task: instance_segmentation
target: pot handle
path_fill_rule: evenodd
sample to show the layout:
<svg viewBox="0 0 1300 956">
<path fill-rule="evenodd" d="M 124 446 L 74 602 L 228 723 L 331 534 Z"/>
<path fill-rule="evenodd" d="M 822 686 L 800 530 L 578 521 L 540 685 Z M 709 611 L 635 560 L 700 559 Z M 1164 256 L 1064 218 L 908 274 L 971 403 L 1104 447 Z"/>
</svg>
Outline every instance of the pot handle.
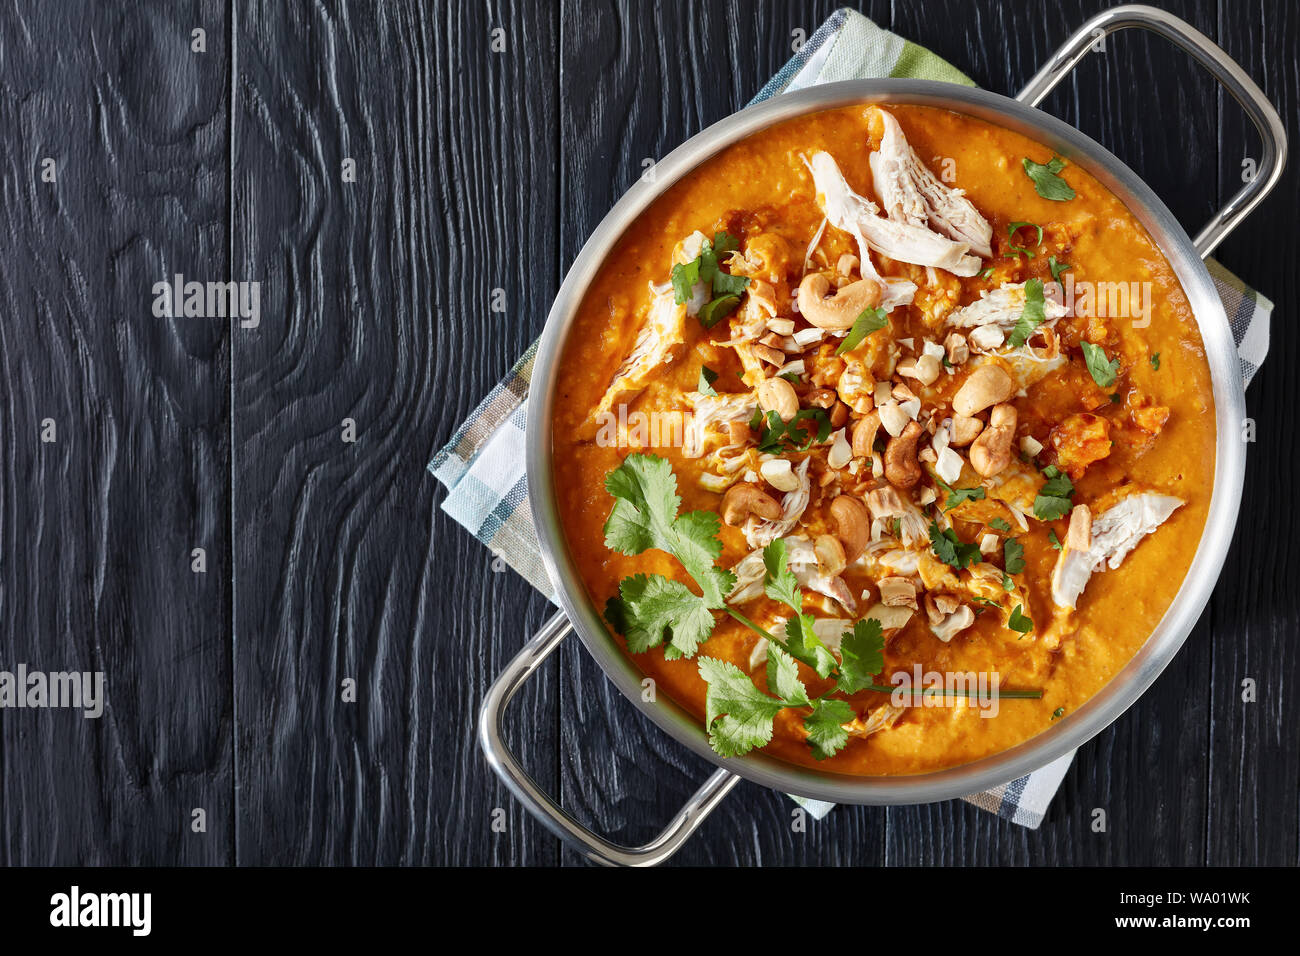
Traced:
<svg viewBox="0 0 1300 956">
<path fill-rule="evenodd" d="M 490 688 L 480 708 L 479 742 L 492 769 L 533 816 L 590 860 L 607 865 L 632 866 L 654 866 L 670 858 L 697 829 L 741 778 L 722 768 L 712 774 L 659 834 L 647 844 L 636 847 L 625 847 L 608 841 L 580 824 L 542 790 L 523 768 L 504 742 L 502 728 L 505 711 L 511 699 L 571 631 L 573 626 L 562 612 L 552 617 L 507 666 Z"/>
<path fill-rule="evenodd" d="M 1100 13 L 1081 26 L 1017 95 L 1017 100 L 1034 108 L 1078 64 L 1097 40 L 1116 31 L 1132 27 L 1148 30 L 1167 38 L 1190 54 L 1209 71 L 1242 107 L 1260 133 L 1263 146 L 1263 157 L 1255 176 L 1227 203 L 1195 237 L 1194 245 L 1203 259 L 1266 197 L 1280 179 L 1286 159 L 1287 137 L 1279 115 L 1260 89 L 1238 64 L 1206 36 L 1181 19 L 1167 12 L 1143 5 L 1125 5 Z"/>
</svg>

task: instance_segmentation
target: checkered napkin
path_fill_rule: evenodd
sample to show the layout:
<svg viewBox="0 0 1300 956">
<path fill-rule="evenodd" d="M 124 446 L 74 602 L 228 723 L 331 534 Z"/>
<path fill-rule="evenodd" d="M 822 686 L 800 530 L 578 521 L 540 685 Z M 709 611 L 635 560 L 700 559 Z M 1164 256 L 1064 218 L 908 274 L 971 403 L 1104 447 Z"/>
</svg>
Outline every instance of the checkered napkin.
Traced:
<svg viewBox="0 0 1300 956">
<path fill-rule="evenodd" d="M 430 472 L 450 490 L 441 507 L 533 585 L 556 601 L 554 589 L 545 571 L 528 508 L 523 456 L 527 393 L 537 346 L 535 342 L 429 465 Z M 880 28 L 853 10 L 837 10 L 755 98 L 756 102 L 787 92 L 827 82 L 868 77 L 906 77 L 975 85 L 969 78 L 929 51 Z M 1267 356 L 1272 303 L 1210 259 L 1206 263 L 1225 307 L 1237 345 L 1244 380 L 1248 382 Z M 1037 828 L 1072 761 L 1073 752 L 1028 775 L 1003 786 L 965 797 L 966 801 L 1025 827 Z M 834 804 L 794 798 L 820 820 Z"/>
</svg>

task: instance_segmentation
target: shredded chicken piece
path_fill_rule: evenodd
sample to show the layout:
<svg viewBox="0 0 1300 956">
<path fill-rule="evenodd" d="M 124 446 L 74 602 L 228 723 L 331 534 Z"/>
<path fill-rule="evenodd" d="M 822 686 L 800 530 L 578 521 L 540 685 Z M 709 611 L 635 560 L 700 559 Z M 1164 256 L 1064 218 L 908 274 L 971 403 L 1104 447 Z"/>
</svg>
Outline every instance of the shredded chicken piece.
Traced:
<svg viewBox="0 0 1300 956">
<path fill-rule="evenodd" d="M 864 738 L 878 732 L 892 728 L 904 712 L 906 708 L 889 703 L 876 708 L 864 717 L 859 717 L 841 726 L 853 737 Z"/>
<path fill-rule="evenodd" d="M 675 303 L 673 294 L 655 296 L 645 321 L 631 351 L 615 373 L 603 397 L 584 424 L 585 438 L 593 435 L 607 417 L 620 405 L 626 404 L 638 396 L 661 367 L 674 361 L 679 357 L 684 347 L 686 307 Z"/>
<path fill-rule="evenodd" d="M 963 191 L 945 185 L 931 173 L 908 143 L 896 119 L 885 110 L 874 108 L 871 116 L 883 129 L 879 148 L 869 159 L 876 190 L 890 218 L 919 226 L 927 226 L 957 242 L 967 244 L 972 252 L 986 258 L 991 256 L 992 226 L 966 197 Z"/>
<path fill-rule="evenodd" d="M 1130 552 L 1149 534 L 1162 524 L 1185 502 L 1177 497 L 1151 492 L 1133 492 L 1091 521 L 1091 547 L 1085 551 L 1071 550 L 1067 543 L 1063 546 L 1052 575 L 1052 598 L 1059 609 L 1074 609 L 1078 598 L 1085 588 L 1092 574 L 1108 569 L 1116 569 Z"/>
<path fill-rule="evenodd" d="M 799 585 L 837 601 L 851 614 L 856 614 L 856 602 L 847 585 L 840 576 L 826 574 L 817 563 L 813 543 L 804 536 L 792 536 L 785 539 L 787 559 Z M 731 569 L 736 576 L 736 583 L 726 599 L 730 604 L 742 604 L 763 595 L 763 583 L 766 571 L 763 559 L 763 549 L 760 547 L 742 559 Z"/>
<path fill-rule="evenodd" d="M 751 547 L 761 548 L 775 540 L 788 534 L 796 525 L 809 504 L 811 493 L 811 484 L 807 476 L 809 466 L 811 459 L 806 457 L 793 472 L 799 484 L 797 488 L 784 494 L 782 501 L 782 518 L 773 521 L 750 516 L 743 529 L 747 541 Z"/>
<path fill-rule="evenodd" d="M 980 299 L 948 314 L 944 324 L 948 327 L 967 329 L 981 327 L 995 326 L 1005 334 L 1013 330 L 1025 309 L 1026 302 L 1025 283 L 1005 283 L 997 288 L 983 292 Z M 1049 327 L 1067 314 L 1066 306 L 1045 294 L 1044 301 L 1045 320 L 1039 328 Z"/>
<path fill-rule="evenodd" d="M 873 519 L 891 523 L 894 518 L 899 519 L 899 535 L 907 549 L 928 542 L 928 525 L 922 512 L 909 500 L 903 497 L 897 489 L 887 484 L 872 491 L 867 496 L 867 505 Z"/>
<path fill-rule="evenodd" d="M 818 192 L 822 198 L 824 214 L 834 225 L 851 233 L 858 242 L 865 277 L 869 247 L 894 260 L 945 269 L 959 276 L 972 277 L 979 271 L 981 259 L 968 254 L 969 243 L 956 242 L 925 227 L 885 218 L 875 204 L 851 189 L 833 158 L 826 152 L 815 153 L 809 163 Z"/>
<path fill-rule="evenodd" d="M 685 399 L 693 410 L 689 423 L 685 431 L 683 453 L 687 458 L 697 458 L 705 455 L 710 430 L 715 428 L 724 430 L 733 422 L 749 422 L 758 406 L 753 393 L 727 393 L 709 396 L 699 392 L 692 392 L 685 395 Z"/>
</svg>

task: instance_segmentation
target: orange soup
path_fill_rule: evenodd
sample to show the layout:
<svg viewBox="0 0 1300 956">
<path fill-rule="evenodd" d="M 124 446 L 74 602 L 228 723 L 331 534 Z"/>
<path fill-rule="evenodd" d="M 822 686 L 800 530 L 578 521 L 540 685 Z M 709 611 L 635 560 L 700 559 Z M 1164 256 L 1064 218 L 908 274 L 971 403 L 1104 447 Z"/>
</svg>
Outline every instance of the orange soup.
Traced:
<svg viewBox="0 0 1300 956">
<path fill-rule="evenodd" d="M 1135 654 L 1167 609 L 1190 565 L 1210 501 L 1216 442 L 1210 375 L 1191 308 L 1168 261 L 1124 205 L 1089 174 L 1024 136 L 965 115 L 919 106 L 853 106 L 791 119 L 731 146 L 669 188 L 612 247 L 565 344 L 553 422 L 555 482 L 567 540 L 590 596 L 604 611 L 611 632 L 660 690 L 700 717 L 716 750 L 727 757 L 759 748 L 788 761 L 850 775 L 910 774 L 965 763 L 1023 742 L 1081 706 Z"/>
</svg>

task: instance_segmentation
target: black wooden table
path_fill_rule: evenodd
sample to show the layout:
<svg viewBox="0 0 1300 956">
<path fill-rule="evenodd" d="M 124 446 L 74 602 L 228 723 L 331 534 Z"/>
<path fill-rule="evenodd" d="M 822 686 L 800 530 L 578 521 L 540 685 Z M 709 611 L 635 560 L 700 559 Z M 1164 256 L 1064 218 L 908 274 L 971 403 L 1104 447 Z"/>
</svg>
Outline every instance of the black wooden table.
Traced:
<svg viewBox="0 0 1300 956">
<path fill-rule="evenodd" d="M 0 669 L 103 670 L 108 707 L 97 721 L 66 710 L 0 710 L 0 864 L 572 864 L 578 859 L 523 813 L 490 773 L 474 742 L 474 715 L 488 682 L 552 609 L 437 508 L 444 495 L 425 463 L 538 333 L 563 273 L 591 229 L 651 159 L 745 104 L 835 6 L 833 0 L 792 3 L 441 2 L 437 3 L 15 3 L 0 11 L 0 123 L 4 160 L 0 231 Z M 1298 457 L 1296 164 L 1267 205 L 1219 249 L 1220 261 L 1276 301 L 1271 357 L 1248 392 L 1258 440 L 1251 445 L 1242 522 L 1207 612 L 1170 668 L 1130 712 L 1081 750 L 1043 827 L 1034 833 L 957 802 L 921 807 L 843 808 L 795 833 L 785 797 L 743 783 L 679 856 L 679 863 L 1042 864 L 1296 863 L 1300 852 L 1300 649 L 1300 555 L 1292 487 Z M 1257 143 L 1241 113 L 1188 58 L 1157 39 L 1119 34 L 1044 105 L 1129 161 L 1192 230 L 1237 189 Z M 572 641 L 515 704 L 513 742 L 537 777 L 581 817 L 625 842 L 647 838 L 693 790 L 710 768 L 639 717 Z M 1074 27 L 1108 3 L 873 0 L 861 9 L 879 24 L 927 45 L 994 91 L 1015 92 Z M 1222 45 L 1265 88 L 1297 137 L 1299 12 L 1291 2 L 1192 1 L 1166 4 Z M 153 283 L 173 277 L 260 282 L 259 321 L 155 316 Z M 1257 682 L 1257 702 L 1242 702 L 1244 679 Z M 1093 831 L 1094 808 L 1106 810 L 1106 832 Z"/>
</svg>

